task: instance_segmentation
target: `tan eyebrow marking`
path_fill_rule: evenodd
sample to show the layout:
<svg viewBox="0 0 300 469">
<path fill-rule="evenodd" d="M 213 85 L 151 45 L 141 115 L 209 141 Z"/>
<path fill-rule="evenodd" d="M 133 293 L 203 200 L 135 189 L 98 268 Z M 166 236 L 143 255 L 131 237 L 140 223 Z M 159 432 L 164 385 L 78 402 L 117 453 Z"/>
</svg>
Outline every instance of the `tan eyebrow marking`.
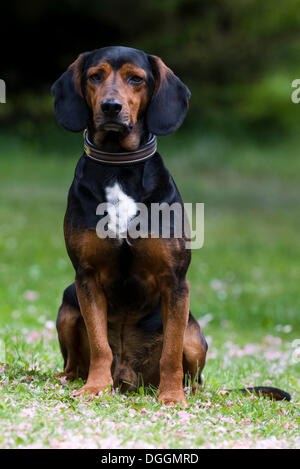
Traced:
<svg viewBox="0 0 300 469">
<path fill-rule="evenodd" d="M 107 62 L 101 62 L 96 65 L 88 69 L 87 74 L 88 78 L 94 74 L 101 73 L 104 75 L 104 79 L 105 78 L 111 73 L 112 69 L 111 65 Z"/>
<path fill-rule="evenodd" d="M 137 75 L 144 79 L 146 79 L 146 75 L 147 77 L 145 70 L 131 63 L 125 63 L 120 67 L 119 72 L 122 77 L 123 78 L 127 78 L 129 74 L 133 75 Z"/>
</svg>

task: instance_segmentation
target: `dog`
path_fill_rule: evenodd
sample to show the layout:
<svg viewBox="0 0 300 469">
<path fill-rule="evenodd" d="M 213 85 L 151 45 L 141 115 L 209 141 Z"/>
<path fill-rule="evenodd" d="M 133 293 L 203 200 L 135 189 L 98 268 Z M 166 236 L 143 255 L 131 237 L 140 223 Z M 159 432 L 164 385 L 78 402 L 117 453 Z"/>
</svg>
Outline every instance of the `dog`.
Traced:
<svg viewBox="0 0 300 469">
<path fill-rule="evenodd" d="M 75 282 L 65 290 L 57 319 L 57 331 L 64 362 L 64 376 L 70 379 L 81 377 L 87 381 L 76 395 L 94 395 L 113 386 L 126 390 L 136 390 L 139 384 L 158 386 L 158 400 L 165 405 L 187 404 L 183 389 L 184 376 L 188 375 L 195 387 L 201 384 L 201 373 L 206 362 L 207 344 L 201 328 L 189 310 L 189 284 L 186 277 L 191 257 L 190 249 L 185 248 L 186 235 L 175 237 L 152 236 L 131 238 L 128 233 L 137 213 L 137 204 L 142 203 L 149 207 L 154 203 L 183 204 L 179 192 L 156 147 L 156 136 L 169 135 L 178 129 L 186 116 L 190 92 L 187 87 L 160 58 L 132 48 L 115 46 L 102 48 L 81 54 L 52 86 L 57 121 L 65 129 L 74 132 L 84 131 L 84 152 L 77 165 L 73 182 L 69 191 L 67 208 L 64 221 L 64 232 L 67 251 L 75 270 Z M 99 236 L 97 207 L 104 202 L 118 208 L 118 216 L 109 210 L 102 217 L 106 216 L 111 232 L 119 226 L 122 236 L 109 237 Z M 277 388 L 253 388 L 248 392 L 258 392 L 278 398 L 285 398 Z"/>
</svg>

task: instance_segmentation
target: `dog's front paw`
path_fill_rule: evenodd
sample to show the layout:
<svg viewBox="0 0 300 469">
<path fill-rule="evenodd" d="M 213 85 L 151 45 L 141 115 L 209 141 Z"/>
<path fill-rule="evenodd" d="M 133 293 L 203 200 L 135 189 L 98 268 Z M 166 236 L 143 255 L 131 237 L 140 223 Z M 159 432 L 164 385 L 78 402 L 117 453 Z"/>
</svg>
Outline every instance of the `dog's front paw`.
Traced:
<svg viewBox="0 0 300 469">
<path fill-rule="evenodd" d="M 77 391 L 75 391 L 74 395 L 77 396 L 82 397 L 86 395 L 92 398 L 100 393 L 100 392 L 105 391 L 110 391 L 111 386 L 110 384 L 104 385 L 106 384 L 94 384 L 96 385 L 90 384 L 86 384 L 81 388 Z"/>
<path fill-rule="evenodd" d="M 174 406 L 180 403 L 182 407 L 186 407 L 187 403 L 183 390 L 171 390 L 169 391 L 161 391 L 163 392 L 158 391 L 158 400 L 163 404 L 167 406 Z"/>
</svg>

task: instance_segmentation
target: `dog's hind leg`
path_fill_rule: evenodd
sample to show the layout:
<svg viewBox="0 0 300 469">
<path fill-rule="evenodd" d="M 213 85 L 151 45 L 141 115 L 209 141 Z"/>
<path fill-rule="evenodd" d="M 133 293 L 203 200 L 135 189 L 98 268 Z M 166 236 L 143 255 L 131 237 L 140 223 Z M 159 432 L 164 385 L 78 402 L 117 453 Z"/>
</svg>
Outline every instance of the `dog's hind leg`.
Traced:
<svg viewBox="0 0 300 469">
<path fill-rule="evenodd" d="M 192 381 L 194 390 L 201 384 L 201 373 L 205 365 L 206 355 L 208 347 L 204 336 L 202 332 L 199 324 L 190 313 L 187 327 L 185 333 L 184 337 L 183 352 L 183 366 L 184 374 L 190 376 Z"/>
<path fill-rule="evenodd" d="M 64 291 L 62 306 L 60 306 L 56 323 L 59 342 L 64 361 L 64 372 L 56 375 L 56 377 L 60 376 L 64 376 L 71 380 L 75 379 L 79 377 L 86 379 L 88 374 L 90 356 L 88 338 L 84 321 L 82 315 L 81 315 L 74 284 L 73 284 Z"/>
<path fill-rule="evenodd" d="M 183 364 L 184 374 L 188 375 L 191 377 L 193 385 L 193 390 L 196 391 L 201 383 L 201 373 L 205 365 L 206 355 L 208 347 L 204 336 L 198 323 L 190 313 L 188 324 L 185 332 L 183 350 Z M 240 389 L 233 389 L 224 391 L 225 395 L 232 392 L 240 392 L 246 395 L 254 394 L 265 397 L 268 397 L 274 400 L 283 400 L 290 401 L 291 397 L 289 393 L 278 388 L 263 386 L 258 386 L 256 387 L 251 387 Z"/>
</svg>

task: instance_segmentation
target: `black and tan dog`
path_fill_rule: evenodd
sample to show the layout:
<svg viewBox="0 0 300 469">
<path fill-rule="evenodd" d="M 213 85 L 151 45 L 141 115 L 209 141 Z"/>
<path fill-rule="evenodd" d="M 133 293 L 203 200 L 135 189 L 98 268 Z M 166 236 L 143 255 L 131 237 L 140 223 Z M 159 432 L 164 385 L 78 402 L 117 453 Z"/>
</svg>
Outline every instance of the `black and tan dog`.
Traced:
<svg viewBox="0 0 300 469">
<path fill-rule="evenodd" d="M 76 272 L 75 283 L 65 290 L 57 321 L 58 336 L 64 361 L 64 375 L 71 379 L 80 376 L 87 379 L 86 384 L 78 391 L 79 395 L 86 393 L 94 395 L 112 385 L 134 390 L 139 381 L 159 387 L 158 394 L 160 401 L 167 405 L 186 402 L 183 390 L 184 373 L 199 383 L 207 352 L 207 344 L 198 323 L 189 312 L 189 285 L 185 277 L 190 261 L 190 251 L 185 248 L 185 238 L 152 237 L 132 239 L 99 237 L 95 229 L 100 218 L 96 213 L 99 203 L 111 202 L 120 209 L 116 222 L 124 234 L 137 213 L 136 202 L 143 203 L 148 207 L 153 203 L 183 203 L 173 180 L 156 149 L 156 135 L 167 135 L 177 130 L 186 116 L 190 91 L 159 58 L 131 48 L 121 47 L 107 47 L 82 54 L 52 86 L 57 120 L 65 129 L 76 132 L 86 129 L 85 150 L 77 165 L 74 179 L 70 189 L 64 227 L 67 250 Z M 273 388 L 273 398 L 287 398 Z M 262 392 L 269 393 L 263 388 L 256 388 Z"/>
</svg>

